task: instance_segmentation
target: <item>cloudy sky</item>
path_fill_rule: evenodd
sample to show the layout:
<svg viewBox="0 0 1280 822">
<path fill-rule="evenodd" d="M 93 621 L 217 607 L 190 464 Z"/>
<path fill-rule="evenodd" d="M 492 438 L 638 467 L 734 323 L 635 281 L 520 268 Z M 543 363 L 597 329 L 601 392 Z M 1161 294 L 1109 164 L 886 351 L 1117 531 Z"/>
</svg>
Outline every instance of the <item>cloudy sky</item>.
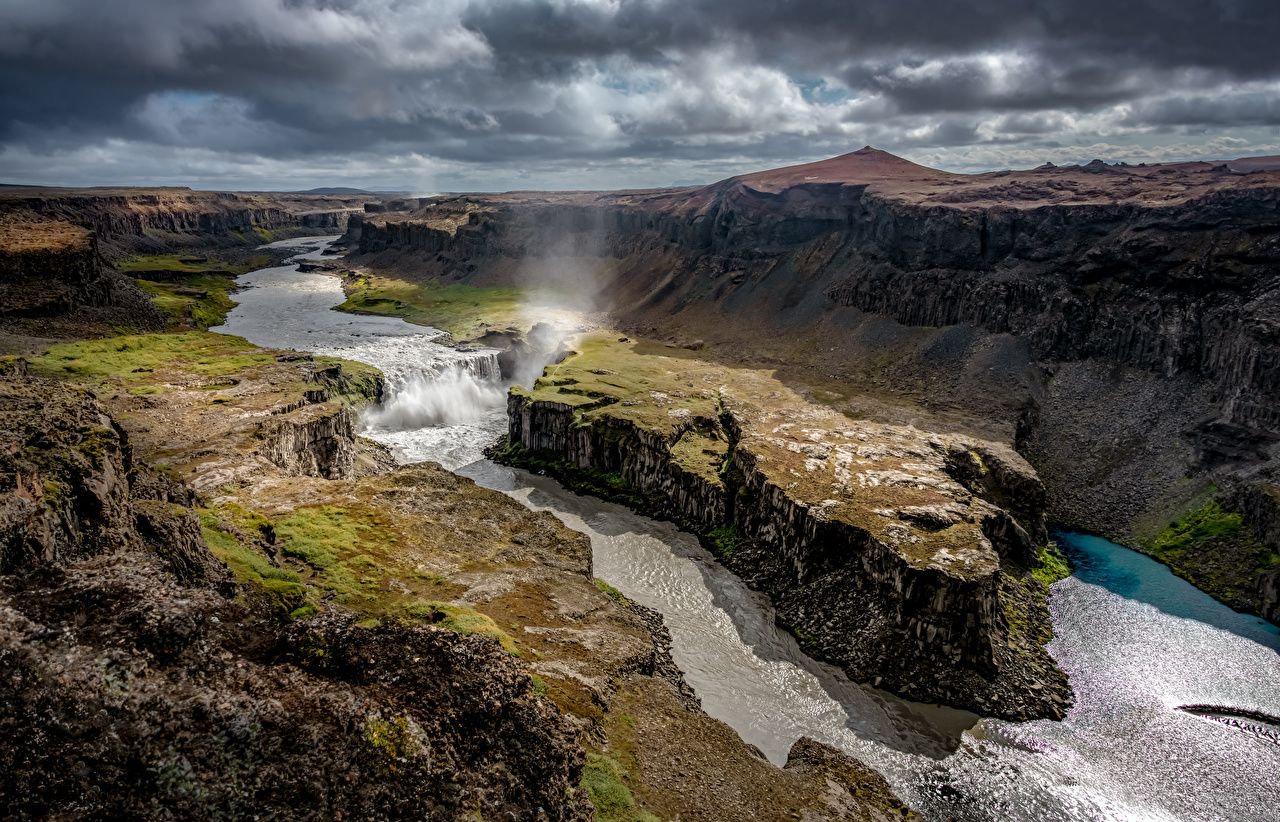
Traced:
<svg viewBox="0 0 1280 822">
<path fill-rule="evenodd" d="M 710 181 L 740 171 L 823 158 L 871 144 L 927 164 L 962 171 L 1105 159 L 1151 161 L 1280 153 L 1280 0 L 575 0 L 0 0 L 0 181 L 55 184 L 187 184 L 202 188 L 271 189 L 342 185 L 417 191 L 634 187 Z"/>
</svg>

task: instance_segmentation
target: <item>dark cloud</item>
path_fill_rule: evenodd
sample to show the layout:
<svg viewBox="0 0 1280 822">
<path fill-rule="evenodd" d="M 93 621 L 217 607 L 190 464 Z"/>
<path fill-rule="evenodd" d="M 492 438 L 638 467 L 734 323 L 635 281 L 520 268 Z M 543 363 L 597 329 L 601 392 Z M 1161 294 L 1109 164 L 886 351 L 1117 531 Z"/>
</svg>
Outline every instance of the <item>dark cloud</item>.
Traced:
<svg viewBox="0 0 1280 822">
<path fill-rule="evenodd" d="M 958 167 L 1011 162 L 1041 150 L 1060 158 L 1077 147 L 1147 155 L 1175 143 L 1186 153 L 1266 151 L 1280 140 L 1280 18 L 1273 0 L 866 0 L 737 0 L 420 0 L 115 0 L 7 0 L 0 9 L 0 177 L 65 182 L 141 182 L 156 174 L 155 157 L 163 155 L 177 168 L 233 182 L 268 173 L 273 181 L 317 182 L 344 162 L 363 173 L 476 183 L 505 177 L 600 184 L 653 183 L 731 168 L 808 159 L 872 143 Z"/>
</svg>

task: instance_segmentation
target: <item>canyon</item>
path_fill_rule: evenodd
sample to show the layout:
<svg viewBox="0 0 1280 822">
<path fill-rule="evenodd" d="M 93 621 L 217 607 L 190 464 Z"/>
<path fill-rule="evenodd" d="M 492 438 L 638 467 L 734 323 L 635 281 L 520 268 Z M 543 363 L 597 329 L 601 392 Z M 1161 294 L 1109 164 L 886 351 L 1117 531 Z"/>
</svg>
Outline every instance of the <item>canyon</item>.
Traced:
<svg viewBox="0 0 1280 822">
<path fill-rule="evenodd" d="M 1238 540 L 1219 540 L 1208 557 L 1168 556 L 1165 561 L 1234 606 L 1275 617 L 1276 544 L 1267 524 L 1277 485 L 1275 397 L 1280 366 L 1277 305 L 1280 264 L 1280 165 L 1272 159 L 1138 166 L 1102 164 L 968 175 L 942 173 L 870 148 L 817 163 L 733 178 L 704 187 L 611 193 L 517 193 L 436 198 L 410 213 L 357 215 L 344 238 L 360 263 L 422 281 L 533 285 L 580 293 L 590 284 L 593 302 L 625 330 L 695 346 L 729 361 L 776 368 L 784 381 L 855 417 L 963 432 L 1013 446 L 1031 461 L 1045 483 L 1049 517 L 1057 524 L 1099 532 L 1143 550 L 1168 525 L 1212 502 L 1247 520 Z"/>
<path fill-rule="evenodd" d="M 683 528 L 767 601 L 803 651 L 874 689 L 1010 721 L 1064 718 L 1074 698 L 1056 651 L 1049 585 L 1069 574 L 1050 529 L 1088 529 L 1147 552 L 1231 606 L 1275 619 L 1280 608 L 1280 419 L 1273 408 L 1280 368 L 1280 161 L 1084 166 L 957 176 L 867 148 L 835 159 L 687 188 L 603 193 L 522 192 L 393 199 L 358 195 L 0 188 L 0 396 L 11 440 L 2 470 L 1 655 L 19 672 L 21 697 L 0 719 L 14 734 L 7 788 L 33 797 L 30 812 L 149 813 L 158 808 L 323 807 L 359 816 L 375 806 L 550 819 L 746 818 L 885 819 L 911 815 L 896 789 L 936 810 L 970 801 L 947 785 L 922 794 L 898 772 L 892 785 L 850 753 L 804 737 L 768 758 L 699 705 L 674 658 L 663 617 L 594 576 L 591 545 L 566 523 L 468 479 L 470 454 L 410 448 L 461 472 L 405 458 L 396 425 L 446 431 L 475 421 L 395 408 L 454 379 L 505 388 L 505 435 L 490 457 Z M 264 271 L 299 247 L 255 248 L 264 240 L 343 232 L 341 260 L 314 247 L 298 271 L 343 280 L 349 312 L 406 316 L 451 334 L 356 316 L 254 343 L 208 330 L 227 318 L 241 272 Z M 86 707 L 137 716 L 156 703 L 174 720 L 156 731 L 75 752 Z M 328 333 L 388 340 L 398 357 L 440 356 L 444 367 L 392 374 L 327 349 Z M 110 797 L 88 774 L 123 756 L 134 772 L 162 774 Z M 279 785 L 224 780 L 256 750 L 280 773 Z M 41 751 L 90 763 L 46 784 L 26 764 Z M 303 753 L 322 748 L 345 784 L 318 786 Z M 90 685 L 102 667 L 123 672 L 119 692 Z M 252 715 L 254 746 L 220 729 Z M 214 708 L 197 710 L 165 678 L 201 692 Z M 59 716 L 54 732 L 30 737 L 39 716 Z M 439 745 L 457 779 L 441 777 Z M 93 619 L 76 603 L 101 603 Z"/>
</svg>

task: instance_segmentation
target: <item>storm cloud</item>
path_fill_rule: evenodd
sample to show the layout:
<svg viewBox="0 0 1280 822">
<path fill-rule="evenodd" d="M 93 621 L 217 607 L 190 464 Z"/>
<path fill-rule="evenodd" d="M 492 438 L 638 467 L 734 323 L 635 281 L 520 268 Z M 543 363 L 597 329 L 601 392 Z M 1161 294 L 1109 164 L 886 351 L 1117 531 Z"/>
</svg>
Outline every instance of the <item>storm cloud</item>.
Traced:
<svg viewBox="0 0 1280 822">
<path fill-rule="evenodd" d="M 808 2 L 680 0 L 217 0 L 6 0 L 0 7 L 0 181 L 64 184 L 188 183 L 202 187 L 289 188 L 338 183 L 420 191 L 533 187 L 622 187 L 708 180 L 751 168 L 815 159 L 872 144 L 930 164 L 966 170 L 1105 158 L 1138 162 L 1280 152 L 1280 13 L 1273 0 L 1041 0 L 812 0 Z"/>
</svg>

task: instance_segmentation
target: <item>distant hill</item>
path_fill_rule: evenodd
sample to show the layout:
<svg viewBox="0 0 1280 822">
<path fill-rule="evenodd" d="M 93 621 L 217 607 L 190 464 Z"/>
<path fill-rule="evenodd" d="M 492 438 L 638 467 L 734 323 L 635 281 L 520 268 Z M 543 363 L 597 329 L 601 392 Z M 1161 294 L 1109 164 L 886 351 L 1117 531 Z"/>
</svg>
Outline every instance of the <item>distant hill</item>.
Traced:
<svg viewBox="0 0 1280 822">
<path fill-rule="evenodd" d="M 319 187 L 306 190 L 293 192 L 291 193 L 313 195 L 339 195 L 362 196 L 373 196 L 373 192 L 361 189 L 349 187 Z"/>
</svg>

